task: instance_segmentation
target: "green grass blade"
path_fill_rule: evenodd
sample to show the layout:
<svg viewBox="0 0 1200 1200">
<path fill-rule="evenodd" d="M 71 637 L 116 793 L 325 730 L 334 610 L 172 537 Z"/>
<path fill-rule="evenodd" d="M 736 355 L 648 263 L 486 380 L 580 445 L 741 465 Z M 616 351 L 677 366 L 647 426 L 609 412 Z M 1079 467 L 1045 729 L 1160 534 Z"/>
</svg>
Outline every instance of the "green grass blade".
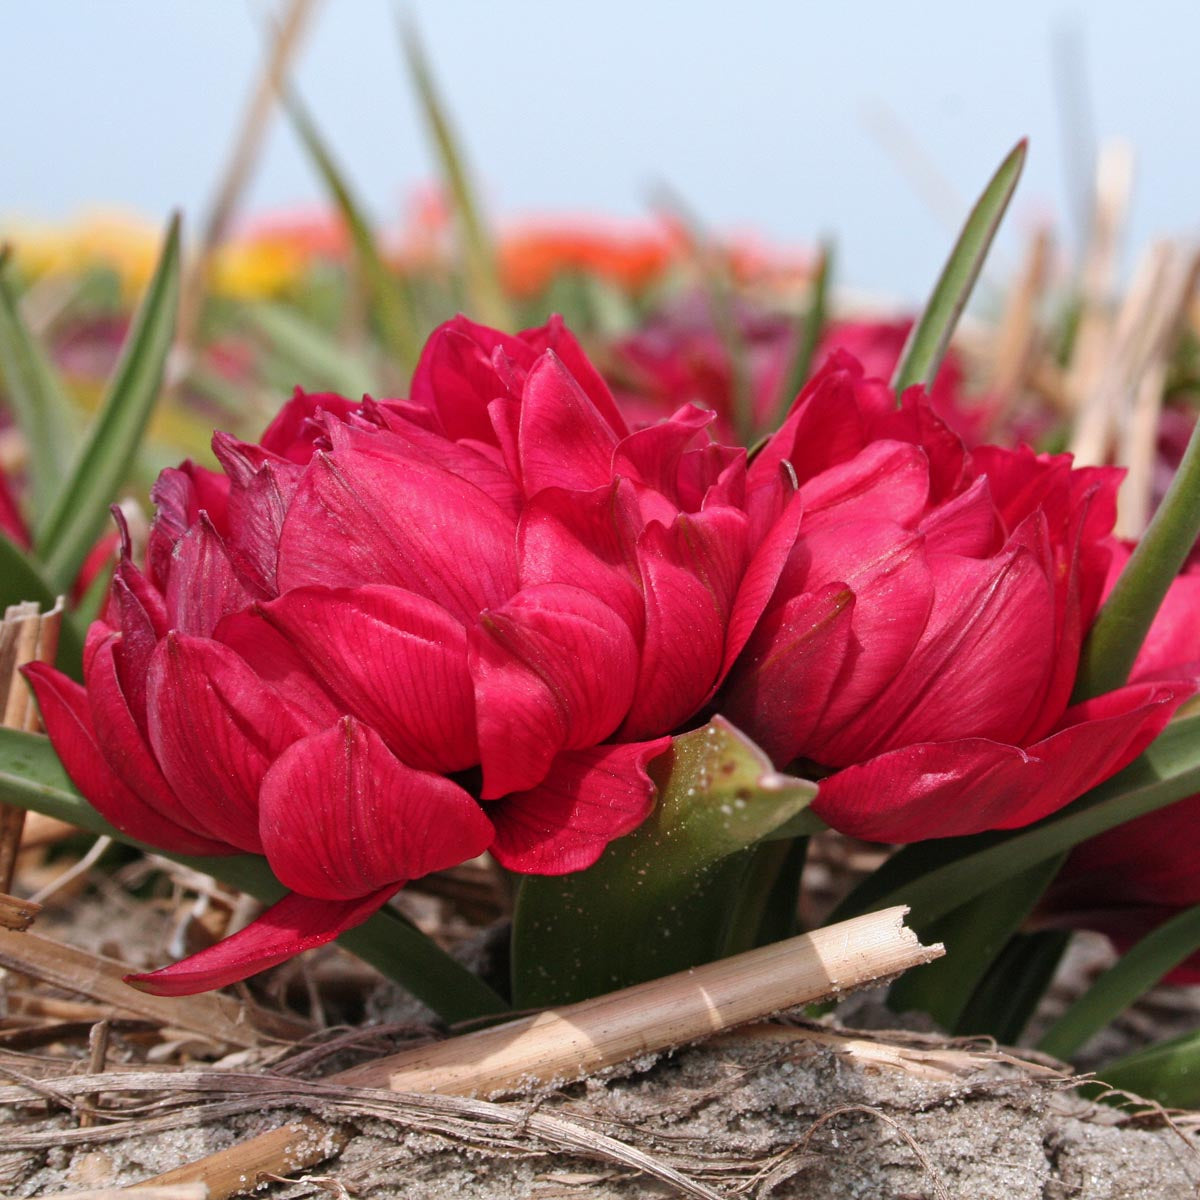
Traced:
<svg viewBox="0 0 1200 1200">
<path fill-rule="evenodd" d="M 829 920 L 835 921 L 898 904 L 911 904 L 913 927 L 921 928 L 982 893 L 1100 833 L 1200 791 L 1200 715 L 1174 721 L 1142 755 L 1120 773 L 1056 813 L 1024 829 L 918 843 L 900 850 L 852 893 Z"/>
<path fill-rule="evenodd" d="M 1171 970 L 1200 949 L 1200 905 L 1180 912 L 1143 938 L 1121 957 L 1119 961 L 1096 979 L 1092 985 L 1046 1032 L 1038 1044 L 1040 1050 L 1065 1060 Z"/>
<path fill-rule="evenodd" d="M 1106 1065 L 1098 1073 L 1099 1083 L 1155 1101 L 1169 1108 L 1194 1109 L 1200 1106 L 1200 1031 L 1193 1031 L 1152 1046 Z"/>
<path fill-rule="evenodd" d="M 414 26 L 406 25 L 401 30 L 404 53 L 416 90 L 422 114 L 434 144 L 446 186 L 453 203 L 461 239 L 461 249 L 469 299 L 476 319 L 509 332 L 515 332 L 514 314 L 502 286 L 494 247 L 480 211 L 464 160 L 438 91 L 426 56 Z"/>
<path fill-rule="evenodd" d="M 28 448 L 30 481 L 35 519 L 47 511 L 74 450 L 79 419 L 55 370 L 24 321 L 8 265 L 5 261 L 0 267 L 0 370 L 15 420 Z"/>
<path fill-rule="evenodd" d="M 311 390 L 325 387 L 352 398 L 372 391 L 377 385 L 367 364 L 340 345 L 316 324 L 294 310 L 280 304 L 255 303 L 242 306 L 239 311 L 241 319 L 259 335 L 279 358 L 295 370 L 295 382 Z"/>
<path fill-rule="evenodd" d="M 1016 933 L 993 961 L 963 1010 L 953 1031 L 958 1036 L 972 1036 L 972 1031 L 984 1032 L 1004 1045 L 1018 1045 L 1028 1024 L 1053 980 L 1072 936 L 1067 931 L 1040 930 Z"/>
<path fill-rule="evenodd" d="M 0 728 L 0 801 L 57 818 L 98 836 L 105 836 L 183 864 L 270 904 L 286 892 L 271 872 L 265 859 L 258 856 L 196 857 L 173 854 L 137 841 L 113 827 L 81 797 L 64 771 L 47 737 Z M 400 984 L 449 1023 L 503 1013 L 509 1006 L 496 992 L 393 911 L 381 910 L 355 929 L 341 935 L 338 942 Z"/>
<path fill-rule="evenodd" d="M 40 566 L 8 538 L 0 533 L 0 616 L 7 606 L 33 600 L 39 604 L 43 612 L 50 612 L 55 605 L 58 593 L 51 587 Z M 81 678 L 83 641 L 80 623 L 73 613 L 64 613 L 59 634 L 57 667 L 77 679 Z"/>
<path fill-rule="evenodd" d="M 833 245 L 825 242 L 821 247 L 812 283 L 810 299 L 802 318 L 797 324 L 797 347 L 782 387 L 776 411 L 771 424 L 772 429 L 777 428 L 786 417 L 794 401 L 811 374 L 816 352 L 827 323 L 828 293 L 833 264 Z"/>
<path fill-rule="evenodd" d="M 68 591 L 81 565 L 109 519 L 108 508 L 129 471 L 157 398 L 174 335 L 180 288 L 180 245 L 179 218 L 171 220 L 157 268 L 138 312 L 104 402 L 66 479 L 35 529 L 34 544 L 50 584 L 60 591 Z"/>
<path fill-rule="evenodd" d="M 1084 644 L 1073 700 L 1079 701 L 1123 686 L 1163 599 L 1200 534 L 1200 423 L 1193 429 L 1185 454 L 1163 500 L 1097 616 Z"/>
<path fill-rule="evenodd" d="M 892 384 L 898 399 L 910 385 L 932 383 L 979 275 L 995 235 L 1017 185 L 1027 153 L 1027 143 L 1023 138 L 1002 162 L 973 208 L 940 275 L 919 321 L 914 325 L 893 375 Z"/>
<path fill-rule="evenodd" d="M 387 349 L 402 369 L 411 370 L 418 360 L 423 340 L 422 324 L 403 281 L 386 265 L 362 208 L 314 122 L 295 93 L 288 93 L 284 104 L 294 127 L 348 228 L 379 331 Z"/>
</svg>

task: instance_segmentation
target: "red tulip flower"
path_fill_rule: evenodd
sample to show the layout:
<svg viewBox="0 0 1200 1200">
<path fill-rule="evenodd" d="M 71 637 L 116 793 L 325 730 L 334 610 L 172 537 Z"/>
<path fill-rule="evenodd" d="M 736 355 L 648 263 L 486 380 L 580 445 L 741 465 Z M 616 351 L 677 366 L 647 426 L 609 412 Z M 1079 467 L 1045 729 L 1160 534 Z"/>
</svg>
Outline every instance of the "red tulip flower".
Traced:
<svg viewBox="0 0 1200 1200">
<path fill-rule="evenodd" d="M 1047 897 L 1044 908 L 1057 924 L 1107 933 L 1122 951 L 1179 911 L 1200 904 L 1200 878 L 1195 849 L 1200 822 L 1200 795 L 1194 795 L 1128 822 L 1083 843 L 1073 851 Z M 1200 681 L 1200 567 L 1193 563 L 1173 582 L 1130 674 L 1134 681 L 1184 675 Z M 1194 955 L 1167 977 L 1173 983 L 1200 983 L 1200 955 Z M 1111 586 L 1129 556 L 1129 547 L 1117 546 L 1109 581 Z"/>
<path fill-rule="evenodd" d="M 123 554 L 105 614 L 88 635 L 83 688 L 43 665 L 28 670 L 49 732 L 72 779 L 108 820 L 137 839 L 184 854 L 261 853 L 291 893 L 245 930 L 180 964 L 135 980 L 150 991 L 184 993 L 225 984 L 329 939 L 368 916 L 408 880 L 490 851 L 513 871 L 554 874 L 581 869 L 646 817 L 655 797 L 646 764 L 669 747 L 669 735 L 710 701 L 770 597 L 795 532 L 799 509 L 782 479 L 760 487 L 756 505 L 770 520 L 752 519 L 746 510 L 746 453 L 707 442 L 708 415 L 687 407 L 663 423 L 631 434 L 599 377 L 560 323 L 510 338 L 459 318 L 431 337 L 404 403 L 297 394 L 256 445 L 215 436 L 222 475 L 188 465 L 161 475 L 144 574 Z"/>
<path fill-rule="evenodd" d="M 813 810 L 840 831 L 870 840 L 904 842 L 1022 826 L 1053 812 L 1125 765 L 1154 738 L 1193 686 L 1187 677 L 1137 683 L 1074 706 L 1069 703 L 1082 640 L 1097 608 L 1110 555 L 1108 543 L 1120 473 L 1108 468 L 1072 470 L 1069 458 L 987 447 L 968 453 L 914 388 L 898 410 L 883 382 L 865 380 L 856 361 L 839 352 L 804 391 L 790 417 L 755 460 L 749 476 L 751 510 L 769 502 L 780 469 L 794 474 L 805 513 L 778 586 L 718 702 L 721 711 L 761 744 L 781 767 L 799 757 L 828 770 Z"/>
</svg>

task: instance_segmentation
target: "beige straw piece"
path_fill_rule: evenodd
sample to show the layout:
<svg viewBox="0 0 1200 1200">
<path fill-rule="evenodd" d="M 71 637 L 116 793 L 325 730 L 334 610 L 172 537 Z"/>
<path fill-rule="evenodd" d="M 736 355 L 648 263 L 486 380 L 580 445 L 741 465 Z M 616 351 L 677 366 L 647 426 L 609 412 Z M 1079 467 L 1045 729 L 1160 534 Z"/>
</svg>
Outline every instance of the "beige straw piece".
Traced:
<svg viewBox="0 0 1200 1200">
<path fill-rule="evenodd" d="M 993 345 L 989 390 L 995 393 L 1006 410 L 1011 408 L 1025 384 L 1037 349 L 1038 313 L 1048 280 L 1052 254 L 1052 240 L 1047 228 L 1038 228 L 1030 240 L 1019 275 L 1012 290 Z"/>
</svg>

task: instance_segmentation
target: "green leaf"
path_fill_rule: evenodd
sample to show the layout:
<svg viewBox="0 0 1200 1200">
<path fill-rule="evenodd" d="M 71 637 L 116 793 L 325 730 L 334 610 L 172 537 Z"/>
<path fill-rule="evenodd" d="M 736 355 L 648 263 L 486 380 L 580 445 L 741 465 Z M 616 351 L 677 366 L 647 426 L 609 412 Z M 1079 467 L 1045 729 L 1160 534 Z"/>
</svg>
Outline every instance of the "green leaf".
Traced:
<svg viewBox="0 0 1200 1200">
<path fill-rule="evenodd" d="M 993 961 L 963 1010 L 953 1031 L 958 1036 L 969 1036 L 975 1031 L 986 1033 L 1005 1045 L 1016 1045 L 1050 985 L 1070 940 L 1070 932 L 1053 930 L 1015 934 Z"/>
<path fill-rule="evenodd" d="M 271 872 L 266 860 L 258 856 L 196 857 L 175 854 L 141 842 L 114 828 L 82 798 L 71 782 L 46 737 L 0 728 L 0 801 L 57 818 L 98 836 L 106 836 L 180 863 L 215 878 L 268 904 L 280 898 L 286 891 Z M 473 1019 L 505 1012 L 508 1004 L 494 991 L 396 913 L 385 908 L 337 941 L 404 987 L 447 1022 Z"/>
<path fill-rule="evenodd" d="M 263 302 L 241 306 L 240 313 L 244 320 L 295 372 L 295 381 L 313 390 L 325 387 L 350 397 L 357 397 L 369 392 L 377 385 L 367 364 L 339 344 L 317 325 L 294 310 L 283 305 Z"/>
<path fill-rule="evenodd" d="M 174 334 L 180 283 L 179 219 L 175 216 L 170 223 L 158 265 L 133 325 L 105 399 L 71 470 L 35 528 L 34 544 L 49 582 L 60 591 L 67 591 L 109 518 L 108 507 L 128 473 L 158 395 Z"/>
<path fill-rule="evenodd" d="M 770 427 L 777 428 L 786 417 L 794 401 L 811 374 L 816 351 L 826 327 L 829 283 L 833 261 L 833 245 L 825 242 L 821 247 L 813 279 L 810 300 L 801 320 L 797 322 L 796 336 L 797 348 L 781 390 L 778 405 Z"/>
<path fill-rule="evenodd" d="M 1038 1045 L 1040 1049 L 1065 1061 L 1091 1037 L 1102 1029 L 1170 971 L 1200 949 L 1200 905 L 1178 913 L 1140 940 L 1093 983 L 1091 987 L 1047 1030 Z"/>
<path fill-rule="evenodd" d="M 976 896 L 937 919 L 914 926 L 923 942 L 943 941 L 947 951 L 943 958 L 905 973 L 889 990 L 888 1005 L 896 1012 L 920 1011 L 928 1013 L 946 1030 L 983 1035 L 991 1030 L 962 1028 L 961 1021 L 972 995 L 1008 942 L 1019 929 L 1061 866 L 1061 855 L 1056 855 L 1012 877 Z"/>
<path fill-rule="evenodd" d="M 1073 703 L 1123 686 L 1166 593 L 1200 535 L 1200 424 L 1194 427 L 1183 458 L 1163 500 L 1094 621 L 1083 648 Z"/>
<path fill-rule="evenodd" d="M 995 235 L 1019 180 L 1026 156 L 1027 144 L 1023 138 L 1001 164 L 971 211 L 918 322 L 914 325 L 893 375 L 892 385 L 898 399 L 908 387 L 917 384 L 930 385 L 936 375 L 956 327 L 977 280 Z"/>
<path fill-rule="evenodd" d="M 1106 1065 L 1098 1073 L 1098 1085 L 1103 1085 L 1155 1101 L 1169 1108 L 1194 1109 L 1200 1106 L 1200 1029 L 1156 1044 Z"/>
<path fill-rule="evenodd" d="M 453 203 L 459 231 L 468 293 L 475 317 L 481 321 L 511 333 L 516 331 L 513 313 L 502 286 L 495 253 L 470 182 L 464 159 L 452 130 L 415 27 L 407 24 L 402 30 L 402 42 L 407 63 L 412 76 L 423 116 L 435 146 L 446 186 Z"/>
<path fill-rule="evenodd" d="M 776 773 L 765 755 L 722 717 L 715 717 L 706 727 L 675 738 L 672 751 L 650 764 L 659 792 L 655 811 L 637 831 L 610 844 L 596 865 L 584 871 L 557 877 L 526 877 L 518 891 L 513 932 L 514 1003 L 520 1008 L 571 1002 L 707 962 L 729 953 L 733 900 L 741 891 L 751 848 L 807 807 L 817 792 L 815 784 Z M 732 920 L 744 930 L 747 922 Z"/>
<path fill-rule="evenodd" d="M 6 261 L 0 268 L 0 366 L 14 418 L 28 448 L 30 480 L 35 518 L 47 511 L 74 449 L 78 425 L 78 417 L 55 370 L 23 319 L 18 298 Z"/>
<path fill-rule="evenodd" d="M 348 229 L 381 335 L 388 350 L 403 369 L 410 370 L 416 365 L 423 343 L 421 320 L 402 281 L 386 264 L 378 248 L 368 221 L 315 124 L 295 93 L 287 93 L 285 106 L 293 125 L 330 193 Z"/>
<path fill-rule="evenodd" d="M 1200 715 L 1174 720 L 1144 754 L 1121 772 L 1053 815 L 1020 830 L 982 834 L 960 838 L 934 839 L 903 848 L 856 888 L 830 920 L 834 921 L 897 904 L 910 904 L 912 926 L 920 929 L 976 896 L 1100 833 L 1200 791 Z"/>
<path fill-rule="evenodd" d="M 43 612 L 51 612 L 57 601 L 57 592 L 50 586 L 39 565 L 6 536 L 0 533 L 0 616 L 7 606 L 33 600 L 39 604 Z M 78 680 L 82 676 L 82 662 L 83 640 L 79 622 L 71 613 L 64 613 L 59 635 L 57 667 Z"/>
</svg>

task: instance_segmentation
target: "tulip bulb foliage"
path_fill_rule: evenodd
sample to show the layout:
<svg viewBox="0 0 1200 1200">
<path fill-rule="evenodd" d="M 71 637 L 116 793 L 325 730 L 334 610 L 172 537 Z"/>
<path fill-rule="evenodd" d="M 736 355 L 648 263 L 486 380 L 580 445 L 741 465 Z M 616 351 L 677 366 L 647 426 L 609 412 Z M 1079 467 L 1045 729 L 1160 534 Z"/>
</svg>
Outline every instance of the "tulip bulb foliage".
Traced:
<svg viewBox="0 0 1200 1200">
<path fill-rule="evenodd" d="M 173 994 L 221 986 L 332 938 L 368 917 L 408 881 L 486 852 L 516 874 L 557 875 L 592 869 L 611 841 L 634 833 L 656 805 L 653 763 L 671 753 L 672 737 L 720 714 L 765 751 L 778 770 L 812 768 L 821 781 L 814 810 L 836 830 L 896 843 L 1022 826 L 1056 811 L 1136 758 L 1193 689 L 1190 674 L 1165 672 L 1072 706 L 1070 698 L 1081 648 L 1109 568 L 1117 473 L 1023 450 L 967 449 L 914 388 L 900 405 L 846 353 L 834 353 L 757 456 L 712 438 L 712 414 L 690 404 L 653 423 L 632 428 L 599 375 L 560 321 L 512 337 L 458 318 L 431 335 L 404 400 L 357 400 L 298 391 L 255 444 L 216 434 L 217 473 L 187 463 L 160 476 L 146 562 L 135 564 L 126 543 L 103 615 L 88 634 L 83 685 L 43 665 L 28 669 L 48 731 L 74 784 L 119 831 L 178 854 L 262 854 L 289 893 L 243 932 L 134 983 Z"/>
</svg>

